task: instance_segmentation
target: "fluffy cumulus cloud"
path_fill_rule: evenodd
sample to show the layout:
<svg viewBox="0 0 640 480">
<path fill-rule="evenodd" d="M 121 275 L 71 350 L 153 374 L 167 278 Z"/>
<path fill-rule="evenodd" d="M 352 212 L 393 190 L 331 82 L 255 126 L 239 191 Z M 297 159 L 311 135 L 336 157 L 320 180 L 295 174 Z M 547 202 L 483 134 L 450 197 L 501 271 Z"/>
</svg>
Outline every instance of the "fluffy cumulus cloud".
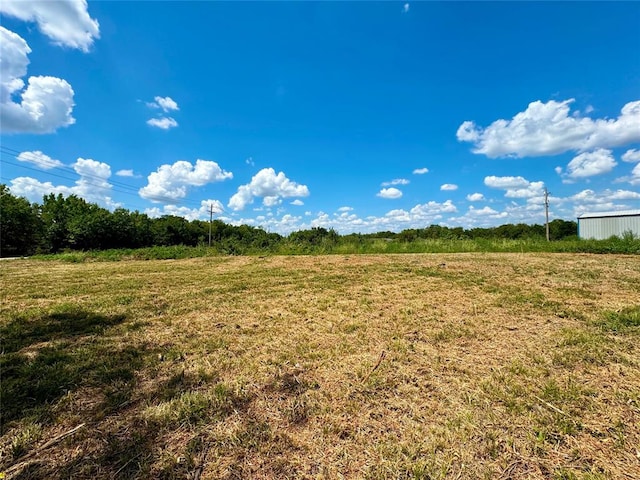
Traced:
<svg viewBox="0 0 640 480">
<path fill-rule="evenodd" d="M 499 215 L 499 212 L 487 206 L 484 207 L 480 209 L 477 209 L 472 206 L 470 206 L 468 212 L 469 215 L 476 216 L 488 216 L 486 215 L 492 216 Z"/>
<path fill-rule="evenodd" d="M 410 210 L 410 213 L 417 218 L 422 219 L 426 219 L 446 213 L 456 213 L 457 209 L 451 200 L 447 200 L 442 203 L 431 201 L 424 204 L 418 204 Z"/>
<path fill-rule="evenodd" d="M 84 198 L 97 201 L 103 199 L 108 193 L 111 188 L 108 180 L 111 175 L 111 169 L 108 164 L 91 159 L 78 158 L 73 167 L 76 172 L 80 177 L 76 182 L 76 186 L 72 187 L 73 193 Z"/>
<path fill-rule="evenodd" d="M 146 104 L 152 108 L 162 109 L 165 112 L 180 110 L 178 104 L 170 97 L 166 97 L 156 96 L 153 101 Z"/>
<path fill-rule="evenodd" d="M 505 197 L 510 198 L 514 198 L 527 199 L 542 196 L 544 191 L 544 182 L 540 181 L 535 182 L 531 182 L 520 176 L 515 177 L 511 176 L 500 177 L 494 176 L 487 176 L 484 180 L 484 184 L 491 188 L 501 189 L 505 190 Z"/>
<path fill-rule="evenodd" d="M 458 185 L 454 184 L 442 184 L 440 188 L 441 191 L 454 191 L 458 189 Z"/>
<path fill-rule="evenodd" d="M 640 162 L 640 150 L 632 149 L 631 149 L 627 151 L 622 155 L 622 160 L 629 163 Z"/>
<path fill-rule="evenodd" d="M 392 187 L 388 188 L 383 188 L 375 195 L 381 198 L 388 199 L 398 199 L 402 197 L 403 193 L 399 189 Z"/>
<path fill-rule="evenodd" d="M 471 194 L 468 194 L 466 197 L 467 200 L 471 202 L 476 202 L 485 200 L 485 198 L 483 194 L 481 193 L 475 193 Z"/>
<path fill-rule="evenodd" d="M 12 194 L 24 197 L 33 202 L 41 202 L 43 196 L 47 195 L 50 193 L 68 195 L 72 194 L 71 187 L 63 185 L 55 185 L 51 182 L 40 182 L 39 180 L 29 177 L 17 177 L 12 180 L 10 189 Z"/>
<path fill-rule="evenodd" d="M 570 114 L 570 105 L 574 100 L 570 99 L 560 102 L 552 100 L 546 103 L 539 101 L 532 102 L 524 112 L 517 113 L 511 120 L 500 119 L 485 128 L 479 127 L 472 121 L 464 121 L 457 130 L 458 141 L 469 142 L 474 145 L 473 152 L 492 158 L 503 157 L 530 157 L 560 154 L 567 151 L 575 151 L 582 152 L 595 149 L 616 147 L 640 141 L 640 101 L 633 101 L 624 105 L 619 116 L 614 119 L 598 119 Z"/>
<path fill-rule="evenodd" d="M 171 117 L 161 117 L 159 118 L 153 118 L 149 119 L 146 123 L 150 126 L 162 129 L 163 130 L 169 130 L 170 128 L 174 128 L 178 126 L 177 121 Z"/>
<path fill-rule="evenodd" d="M 158 207 L 146 208 L 145 213 L 151 217 L 156 218 L 165 215 L 171 215 L 183 217 L 191 221 L 199 219 L 210 219 L 210 209 L 213 209 L 214 215 L 224 211 L 221 201 L 210 199 L 208 200 L 202 200 L 199 208 L 190 208 L 186 206 L 181 206 L 173 204 L 163 205 L 162 208 Z"/>
<path fill-rule="evenodd" d="M 569 197 L 559 200 L 563 203 L 568 204 L 570 210 L 565 211 L 564 215 L 576 217 L 582 213 L 593 211 L 614 211 L 631 209 L 635 208 L 640 198 L 640 193 L 635 191 L 618 189 L 618 190 L 607 189 L 597 192 L 591 189 L 585 189 Z"/>
<path fill-rule="evenodd" d="M 597 193 L 589 188 L 569 197 L 570 200 L 576 203 L 584 204 L 593 203 L 612 202 L 630 200 L 640 200 L 640 193 L 629 190 L 613 190 L 607 189 L 599 193 Z"/>
<path fill-rule="evenodd" d="M 44 170 L 49 170 L 55 168 L 63 167 L 65 165 L 60 161 L 52 158 L 45 154 L 41 151 L 26 151 L 20 153 L 16 158 L 20 161 L 32 164 Z"/>
<path fill-rule="evenodd" d="M 417 175 L 421 175 L 425 174 L 429 172 L 429 169 L 425 167 L 421 168 L 418 168 L 413 170 L 413 174 Z"/>
<path fill-rule="evenodd" d="M 410 183 L 410 181 L 406 179 L 402 178 L 397 178 L 399 179 L 394 179 L 390 181 L 381 183 L 383 184 L 380 185 L 384 187 L 390 186 L 399 185 L 406 185 Z"/>
<path fill-rule="evenodd" d="M 304 202 L 299 199 L 296 199 L 289 203 L 292 205 L 297 206 L 303 206 L 304 204 Z"/>
<path fill-rule="evenodd" d="M 507 189 L 522 188 L 528 186 L 530 182 L 524 178 L 520 176 L 515 177 L 511 176 L 505 176 L 501 177 L 493 176 L 487 176 L 484 180 L 484 184 L 489 187 L 494 188 L 503 189 Z"/>
<path fill-rule="evenodd" d="M 135 175 L 132 169 L 121 169 L 116 172 L 115 175 L 122 177 L 134 177 Z"/>
<path fill-rule="evenodd" d="M 630 183 L 633 185 L 639 185 L 640 183 L 640 163 L 638 163 L 634 168 L 631 173 Z"/>
<path fill-rule="evenodd" d="M 233 173 L 222 170 L 216 162 L 198 159 L 194 165 L 187 161 L 178 161 L 171 165 L 162 165 L 148 176 L 148 184 L 139 190 L 140 196 L 153 202 L 170 204 L 187 196 L 189 187 L 198 186 L 233 178 Z"/>
<path fill-rule="evenodd" d="M 72 116 L 74 91 L 69 83 L 62 79 L 49 76 L 35 76 L 28 79 L 26 89 L 24 79 L 26 75 L 29 62 L 28 55 L 31 51 L 26 41 L 18 35 L 0 26 L 0 129 L 2 133 L 33 133 L 40 134 L 53 132 L 59 128 L 71 125 L 76 121 Z"/>
<path fill-rule="evenodd" d="M 27 22 L 32 22 L 36 23 L 40 31 L 58 45 L 78 49 L 87 52 L 93 43 L 100 35 L 98 21 L 90 17 L 86 0 L 27 1 L 23 0 L 3 0 L 0 4 L 0 12 Z"/>
<path fill-rule="evenodd" d="M 598 149 L 592 152 L 583 152 L 572 159 L 567 166 L 566 174 L 569 178 L 574 179 L 585 178 L 610 172 L 617 164 L 614 159 L 611 150 L 605 149 Z"/>
<path fill-rule="evenodd" d="M 151 108 L 155 109 L 159 109 L 166 113 L 179 110 L 177 102 L 170 97 L 155 96 L 153 102 L 148 102 L 146 105 Z M 146 121 L 147 125 L 164 130 L 168 130 L 178 126 L 178 122 L 173 118 L 169 116 L 164 116 L 160 115 Z"/>
<path fill-rule="evenodd" d="M 309 194 L 308 186 L 299 184 L 287 178 L 283 171 L 276 174 L 274 168 L 264 168 L 251 178 L 250 183 L 240 186 L 237 192 L 229 200 L 228 206 L 236 211 L 244 209 L 248 204 L 252 204 L 255 198 L 261 198 L 264 206 L 271 207 L 280 204 L 283 198 L 302 197 L 307 197 Z"/>
<path fill-rule="evenodd" d="M 431 201 L 423 204 L 419 204 L 408 210 L 400 209 L 394 209 L 381 216 L 369 216 L 362 218 L 352 212 L 352 209 L 341 207 L 334 213 L 319 212 L 313 217 L 310 212 L 306 212 L 304 221 L 301 217 L 288 217 L 285 225 L 275 217 L 257 217 L 251 224 L 261 226 L 270 230 L 283 233 L 315 227 L 333 228 L 340 233 L 350 233 L 354 232 L 369 233 L 378 232 L 387 230 L 398 231 L 408 228 L 421 228 L 435 222 L 442 223 L 447 215 L 457 212 L 457 207 L 450 201 L 440 202 Z"/>
<path fill-rule="evenodd" d="M 486 206 L 480 209 L 470 206 L 466 213 L 463 215 L 449 218 L 447 223 L 451 226 L 463 226 L 464 228 L 483 227 L 495 226 L 499 224 L 508 222 L 507 218 L 510 214 L 505 211 L 499 212 L 490 207 Z"/>
<path fill-rule="evenodd" d="M 11 190 L 13 194 L 25 197 L 33 202 L 41 202 L 43 196 L 51 193 L 67 195 L 76 195 L 89 201 L 97 203 L 107 207 L 114 207 L 119 206 L 110 198 L 111 186 L 108 180 L 111 175 L 111 169 L 108 164 L 91 159 L 78 158 L 76 162 L 71 166 L 79 177 L 73 186 L 55 185 L 50 182 L 42 182 L 30 177 L 19 177 L 11 180 Z"/>
</svg>

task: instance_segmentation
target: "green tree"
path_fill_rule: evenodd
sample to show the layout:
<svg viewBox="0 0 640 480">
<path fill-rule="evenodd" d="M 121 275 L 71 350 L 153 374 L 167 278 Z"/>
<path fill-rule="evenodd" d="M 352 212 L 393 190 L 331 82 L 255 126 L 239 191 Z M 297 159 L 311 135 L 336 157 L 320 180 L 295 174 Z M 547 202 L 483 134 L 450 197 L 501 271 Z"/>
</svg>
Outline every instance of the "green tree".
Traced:
<svg viewBox="0 0 640 480">
<path fill-rule="evenodd" d="M 32 204 L 26 199 L 22 197 L 17 197 L 11 194 L 9 189 L 5 184 L 0 184 L 0 256 L 8 256 L 27 255 L 35 252 L 38 243 L 39 223 L 39 218 L 36 210 Z"/>
</svg>

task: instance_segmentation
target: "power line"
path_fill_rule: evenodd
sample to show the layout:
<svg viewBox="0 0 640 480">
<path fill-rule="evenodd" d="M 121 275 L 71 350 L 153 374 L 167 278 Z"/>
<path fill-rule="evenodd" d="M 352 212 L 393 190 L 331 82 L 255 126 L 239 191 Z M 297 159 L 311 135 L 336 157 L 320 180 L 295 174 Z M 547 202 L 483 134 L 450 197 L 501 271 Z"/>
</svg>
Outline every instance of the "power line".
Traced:
<svg viewBox="0 0 640 480">
<path fill-rule="evenodd" d="M 18 157 L 23 153 L 32 153 L 30 152 L 19 152 L 4 146 L 0 146 L 0 152 L 22 161 Z M 76 175 L 80 175 L 76 170 L 65 165 L 61 166 L 55 165 L 50 170 L 58 170 Z M 138 191 L 137 187 L 118 181 L 110 180 L 109 183 L 123 188 Z M 5 159 L 5 162 L 13 165 L 18 166 L 39 172 L 51 174 L 48 170 L 38 169 L 36 169 L 23 165 L 7 162 Z M 106 181 L 106 178 L 101 176 L 89 173 L 84 173 L 80 176 Z M 30 159 L 28 155 L 24 156 L 29 160 L 36 161 L 36 157 L 32 155 Z"/>
<path fill-rule="evenodd" d="M 22 163 L 17 163 L 9 161 L 4 158 L 0 162 L 27 170 L 36 172 L 42 175 L 47 175 L 69 181 L 75 182 L 77 187 L 78 178 L 74 178 L 67 176 L 70 174 L 76 175 L 83 179 L 83 185 L 93 186 L 114 192 L 141 198 L 139 192 L 140 188 L 123 182 L 112 180 L 101 176 L 88 173 L 79 173 L 74 169 L 65 165 L 55 165 L 49 170 L 45 170 L 31 167 L 23 164 L 23 161 L 17 157 L 23 153 L 32 153 L 30 152 L 22 152 L 3 145 L 0 148 L 0 153 L 15 159 Z M 157 201 L 165 205 L 171 205 L 179 207 L 195 207 L 199 209 L 203 208 L 202 201 L 199 202 L 191 200 L 170 198 L 166 197 L 154 197 L 151 201 Z M 59 171 L 68 175 L 63 175 L 50 171 L 50 170 Z M 31 154 L 31 160 L 35 162 L 37 157 Z M 87 179 L 101 182 L 99 183 L 93 183 Z M 1 177 L 6 181 L 12 180 L 5 177 Z M 27 154 L 24 158 L 29 159 Z"/>
</svg>

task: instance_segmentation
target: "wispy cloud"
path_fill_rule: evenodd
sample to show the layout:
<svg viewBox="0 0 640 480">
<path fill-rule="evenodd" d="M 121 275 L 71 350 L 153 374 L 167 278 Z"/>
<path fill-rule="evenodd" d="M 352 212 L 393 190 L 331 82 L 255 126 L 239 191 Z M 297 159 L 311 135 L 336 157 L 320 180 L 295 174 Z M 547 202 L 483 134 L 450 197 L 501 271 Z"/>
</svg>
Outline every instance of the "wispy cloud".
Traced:
<svg viewBox="0 0 640 480">
<path fill-rule="evenodd" d="M 380 185 L 384 187 L 398 185 L 406 185 L 410 183 L 410 181 L 406 179 L 402 178 L 397 178 L 399 179 L 394 179 L 390 181 L 384 182 Z"/>
</svg>

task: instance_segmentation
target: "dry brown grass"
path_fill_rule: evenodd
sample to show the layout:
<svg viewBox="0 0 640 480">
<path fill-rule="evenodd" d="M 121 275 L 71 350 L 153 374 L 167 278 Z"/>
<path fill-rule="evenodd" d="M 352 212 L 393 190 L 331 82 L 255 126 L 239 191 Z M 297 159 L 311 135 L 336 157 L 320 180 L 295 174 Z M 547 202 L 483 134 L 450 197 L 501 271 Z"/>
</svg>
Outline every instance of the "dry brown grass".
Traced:
<svg viewBox="0 0 640 480">
<path fill-rule="evenodd" d="M 547 254 L 422 255 L 206 258 L 170 261 L 68 264 L 52 262 L 20 261 L 2 263 L 3 411 L 1 467 L 14 478 L 328 478 L 533 478 L 640 478 L 640 326 L 610 330 L 602 321 L 608 313 L 640 307 L 640 261 L 639 257 Z M 49 440 L 83 422 L 87 426 L 42 452 L 38 450 Z"/>
</svg>

